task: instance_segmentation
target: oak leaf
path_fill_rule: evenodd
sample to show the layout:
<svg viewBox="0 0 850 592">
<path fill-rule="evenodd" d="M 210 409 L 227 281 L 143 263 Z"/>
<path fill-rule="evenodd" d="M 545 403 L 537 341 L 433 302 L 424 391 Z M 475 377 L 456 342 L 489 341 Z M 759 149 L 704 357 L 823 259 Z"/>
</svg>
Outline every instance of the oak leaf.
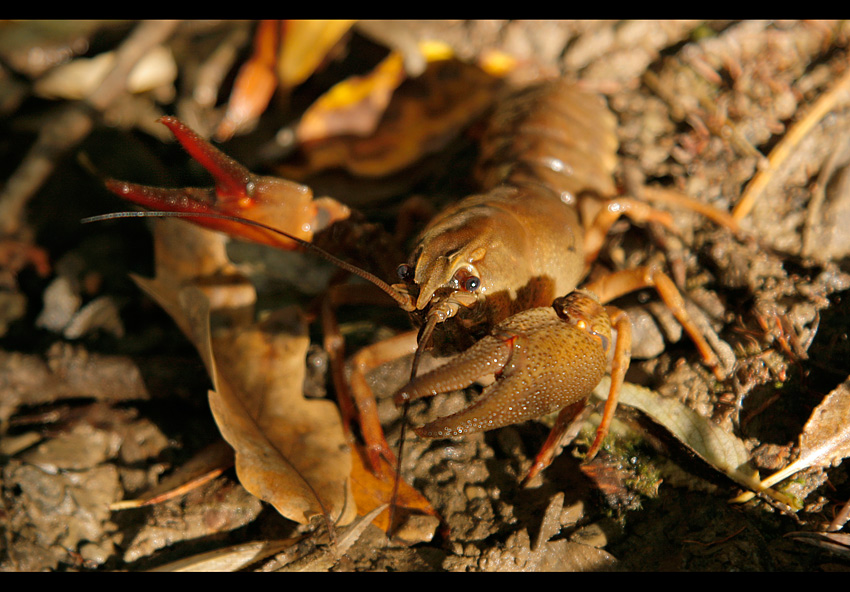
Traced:
<svg viewBox="0 0 850 592">
<path fill-rule="evenodd" d="M 343 435 L 341 421 L 336 406 L 329 400 L 308 400 L 303 395 L 306 355 L 309 343 L 305 324 L 289 308 L 254 325 L 215 332 L 212 341 L 215 375 L 215 390 L 209 391 L 209 402 L 220 431 L 236 452 L 236 469 L 241 483 L 250 492 L 273 505 L 284 516 L 301 523 L 308 523 L 313 515 L 329 516 L 335 522 L 347 525 L 356 515 L 357 508 L 352 499 L 348 476 L 351 471 L 351 456 Z"/>
<path fill-rule="evenodd" d="M 349 482 L 352 456 L 345 442 L 338 410 L 330 401 L 305 399 L 302 392 L 308 339 L 305 326 L 296 310 L 283 310 L 258 323 L 253 321 L 253 287 L 238 278 L 225 253 L 222 236 L 177 221 L 165 220 L 155 229 L 156 279 L 134 278 L 172 317 L 197 348 L 211 376 L 214 388 L 209 394 L 210 405 L 219 428 L 236 453 L 236 469 L 241 483 L 249 492 L 270 503 L 284 516 L 304 524 L 318 514 L 345 525 L 357 515 Z M 225 327 L 211 330 L 210 321 L 223 322 Z"/>
</svg>

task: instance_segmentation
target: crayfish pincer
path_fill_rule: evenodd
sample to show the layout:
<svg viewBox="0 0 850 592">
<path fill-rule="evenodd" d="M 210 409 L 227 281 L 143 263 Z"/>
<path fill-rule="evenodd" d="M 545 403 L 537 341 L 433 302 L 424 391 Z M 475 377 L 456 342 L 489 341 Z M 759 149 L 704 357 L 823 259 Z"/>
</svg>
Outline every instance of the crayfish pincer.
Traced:
<svg viewBox="0 0 850 592">
<path fill-rule="evenodd" d="M 534 308 L 515 314 L 497 325 L 488 335 L 441 367 L 415 378 L 394 395 L 397 404 L 467 387 L 475 381 L 488 375 L 495 375 L 497 380 L 485 389 L 476 403 L 453 415 L 439 419 L 415 430 L 421 437 L 446 438 L 503 427 L 539 417 L 583 403 L 604 375 L 612 342 L 612 323 L 608 313 L 593 294 L 583 290 L 577 290 L 566 296 L 557 298 L 551 307 Z M 628 363 L 627 345 L 630 340 L 630 326 L 625 315 L 614 312 L 617 321 L 619 353 L 615 371 L 621 380 Z M 615 398 L 606 409 L 607 417 L 589 455 L 596 454 L 616 404 Z"/>
</svg>

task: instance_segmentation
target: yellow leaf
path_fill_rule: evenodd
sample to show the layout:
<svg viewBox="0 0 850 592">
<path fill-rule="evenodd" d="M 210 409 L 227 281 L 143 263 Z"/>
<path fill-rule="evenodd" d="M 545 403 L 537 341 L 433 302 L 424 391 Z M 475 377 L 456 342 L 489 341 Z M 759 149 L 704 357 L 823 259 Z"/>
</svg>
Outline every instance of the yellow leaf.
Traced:
<svg viewBox="0 0 850 592">
<path fill-rule="evenodd" d="M 402 55 L 393 51 L 366 76 L 356 76 L 337 84 L 315 102 L 303 115 L 296 130 L 296 135 L 300 143 L 332 136 L 349 135 L 367 136 L 374 132 L 395 90 L 404 78 L 404 67 Z"/>
<path fill-rule="evenodd" d="M 287 20 L 285 26 L 277 67 L 279 82 L 284 88 L 291 88 L 305 81 L 325 59 L 328 53 L 348 31 L 356 20 Z"/>
<path fill-rule="evenodd" d="M 436 40 L 423 40 L 418 43 L 419 50 L 428 62 L 432 62 L 454 58 L 454 51 L 450 45 L 442 41 Z"/>
<path fill-rule="evenodd" d="M 517 60 L 511 55 L 501 51 L 492 49 L 494 50 L 486 50 L 479 56 L 478 65 L 486 72 L 494 76 L 499 77 L 505 76 L 517 67 Z"/>
</svg>

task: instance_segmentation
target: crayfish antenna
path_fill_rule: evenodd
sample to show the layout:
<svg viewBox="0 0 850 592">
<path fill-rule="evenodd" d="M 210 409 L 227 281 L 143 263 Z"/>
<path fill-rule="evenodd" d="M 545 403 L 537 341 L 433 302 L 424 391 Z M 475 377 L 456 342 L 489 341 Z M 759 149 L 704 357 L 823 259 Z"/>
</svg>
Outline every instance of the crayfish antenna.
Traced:
<svg viewBox="0 0 850 592">
<path fill-rule="evenodd" d="M 421 361 L 421 357 L 429 343 L 434 330 L 441 318 L 436 315 L 429 315 L 426 323 L 420 331 L 418 338 L 418 344 L 414 355 L 411 372 L 410 380 L 412 381 L 416 376 L 418 371 L 418 367 Z"/>
<path fill-rule="evenodd" d="M 403 457 L 404 442 L 407 429 L 410 400 L 405 400 L 402 406 L 401 427 L 393 486 L 390 502 L 389 517 L 389 524 L 387 534 L 388 539 L 391 539 L 395 521 L 398 495 L 400 482 L 401 464 Z M 416 377 L 422 354 L 428 345 L 434 330 L 440 319 L 437 315 L 430 315 L 426 323 L 421 329 L 418 337 L 418 341 L 412 364 L 410 377 L 411 381 Z"/>
<path fill-rule="evenodd" d="M 278 234 L 295 242 L 302 250 L 311 252 L 344 270 L 354 274 L 370 282 L 387 294 L 401 306 L 408 301 L 388 284 L 373 274 L 353 264 L 339 258 L 311 243 L 288 233 L 257 221 L 230 215 L 211 212 L 183 212 L 161 211 L 126 211 L 124 212 L 116 212 L 94 216 L 82 219 L 80 223 L 89 223 L 122 218 L 205 218 L 233 222 L 259 228 L 272 233 Z"/>
</svg>

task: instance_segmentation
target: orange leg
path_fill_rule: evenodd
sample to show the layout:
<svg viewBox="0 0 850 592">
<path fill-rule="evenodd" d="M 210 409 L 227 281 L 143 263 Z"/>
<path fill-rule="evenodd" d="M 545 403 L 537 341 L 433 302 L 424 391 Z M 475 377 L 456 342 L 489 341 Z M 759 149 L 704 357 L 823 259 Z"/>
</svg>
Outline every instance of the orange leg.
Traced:
<svg viewBox="0 0 850 592">
<path fill-rule="evenodd" d="M 631 330 L 631 323 L 625 312 L 613 306 L 609 306 L 605 308 L 613 325 L 617 332 L 616 344 L 613 357 L 611 371 L 611 380 L 608 398 L 605 405 L 602 418 L 595 438 L 587 454 L 586 460 L 590 460 L 595 457 L 608 431 L 617 406 L 619 394 L 627 371 L 630 364 L 632 335 Z"/>
<path fill-rule="evenodd" d="M 263 20 L 258 24 L 254 39 L 253 53 L 249 60 L 242 65 L 235 80 L 225 115 L 216 132 L 216 139 L 221 142 L 230 139 L 237 130 L 258 118 L 267 107 L 278 85 L 276 70 L 282 22 L 273 20 Z"/>
<path fill-rule="evenodd" d="M 360 349 L 352 358 L 349 389 L 351 396 L 357 409 L 361 431 L 366 445 L 368 457 L 374 471 L 381 466 L 379 458 L 383 457 L 392 467 L 397 464 L 396 456 L 387 442 L 378 418 L 376 402 L 374 395 L 366 380 L 368 372 L 381 365 L 415 352 L 417 345 L 417 331 L 409 331 Z"/>
<path fill-rule="evenodd" d="M 609 302 L 625 294 L 649 287 L 654 288 L 682 326 L 696 346 L 705 364 L 712 369 L 719 381 L 725 379 L 725 372 L 720 366 L 717 356 L 706 340 L 702 332 L 693 321 L 685 307 L 685 301 L 673 282 L 664 272 L 652 266 L 646 266 L 612 273 L 586 285 L 585 288 L 598 296 L 601 302 Z"/>
<path fill-rule="evenodd" d="M 523 487 L 527 486 L 531 481 L 552 463 L 558 451 L 561 442 L 568 429 L 582 414 L 587 409 L 585 401 L 580 401 L 562 409 L 559 413 L 552 428 L 546 440 L 538 452 L 532 465 L 522 482 Z"/>
<path fill-rule="evenodd" d="M 382 457 L 391 467 L 396 465 L 396 457 L 386 440 L 378 417 L 375 397 L 366 380 L 368 372 L 383 364 L 414 352 L 417 346 L 416 331 L 406 332 L 363 348 L 353 356 L 350 375 L 346 376 L 345 342 L 340 333 L 334 309 L 343 304 L 374 304 L 380 293 L 358 285 L 356 290 L 350 290 L 350 285 L 334 286 L 323 300 L 322 318 L 325 349 L 329 355 L 332 377 L 345 428 L 351 435 L 351 426 L 357 422 L 366 448 L 366 454 L 373 473 L 379 475 L 383 473 Z"/>
<path fill-rule="evenodd" d="M 585 229 L 585 260 L 587 266 L 594 261 L 603 245 L 611 226 L 623 215 L 638 223 L 654 222 L 662 225 L 674 233 L 678 234 L 671 215 L 667 212 L 659 210 L 641 200 L 625 197 L 620 197 L 602 201 L 598 201 L 591 206 L 599 208 Z M 693 211 L 728 229 L 739 236 L 742 232 L 737 222 L 729 213 L 697 201 L 674 190 L 648 186 L 640 188 L 640 197 L 645 200 L 664 203 L 680 208 Z"/>
<path fill-rule="evenodd" d="M 587 268 L 594 261 L 595 261 L 611 227 L 624 214 L 634 221 L 639 223 L 656 222 L 675 232 L 672 216 L 668 213 L 655 209 L 643 202 L 634 199 L 622 197 L 604 201 L 591 222 L 585 229 L 584 245 L 585 249 L 585 264 Z"/>
</svg>

